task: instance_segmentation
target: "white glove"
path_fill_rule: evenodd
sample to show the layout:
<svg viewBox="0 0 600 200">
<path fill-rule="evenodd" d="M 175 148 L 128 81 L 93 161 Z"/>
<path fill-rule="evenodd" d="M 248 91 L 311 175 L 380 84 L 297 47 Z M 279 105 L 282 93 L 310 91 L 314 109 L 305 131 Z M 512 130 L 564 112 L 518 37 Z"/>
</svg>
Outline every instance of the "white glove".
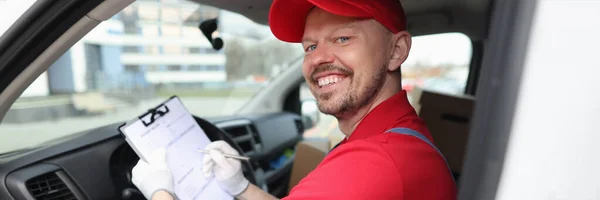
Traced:
<svg viewBox="0 0 600 200">
<path fill-rule="evenodd" d="M 222 189 L 234 196 L 241 194 L 249 185 L 249 181 L 243 175 L 241 167 L 241 162 L 238 160 L 230 158 L 226 158 L 223 154 L 240 155 L 237 151 L 224 141 L 215 141 L 206 146 L 205 150 L 210 153 L 204 155 L 202 170 L 206 178 L 209 178 L 214 171 L 215 178 Z"/>
<path fill-rule="evenodd" d="M 170 170 L 168 169 L 166 159 L 166 151 L 163 147 L 154 151 L 148 159 L 148 164 L 142 160 L 138 161 L 138 163 L 132 170 L 132 182 L 142 193 L 147 199 L 151 199 L 152 195 L 156 192 L 160 190 L 164 190 L 169 193 L 173 195 L 174 187 L 174 179 L 172 174 Z"/>
</svg>

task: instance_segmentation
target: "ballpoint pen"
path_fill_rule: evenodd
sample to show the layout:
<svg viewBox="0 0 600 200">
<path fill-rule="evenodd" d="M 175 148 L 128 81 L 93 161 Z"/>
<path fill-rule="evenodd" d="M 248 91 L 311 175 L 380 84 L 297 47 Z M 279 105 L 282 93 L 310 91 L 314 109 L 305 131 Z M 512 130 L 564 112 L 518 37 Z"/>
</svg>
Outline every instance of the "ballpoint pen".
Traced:
<svg viewBox="0 0 600 200">
<path fill-rule="evenodd" d="M 240 160 L 249 161 L 250 158 L 249 157 L 241 156 L 236 155 L 228 154 L 223 153 L 224 157 L 226 157 Z M 208 154 L 209 152 L 199 149 L 201 150 L 197 150 L 198 152 Z"/>
</svg>

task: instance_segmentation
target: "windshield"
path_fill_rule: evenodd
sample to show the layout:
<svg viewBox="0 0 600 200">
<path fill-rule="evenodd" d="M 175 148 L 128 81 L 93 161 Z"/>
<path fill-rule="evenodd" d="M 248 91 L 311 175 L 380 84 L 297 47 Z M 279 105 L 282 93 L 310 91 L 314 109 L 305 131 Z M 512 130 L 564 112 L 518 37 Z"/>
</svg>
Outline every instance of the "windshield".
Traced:
<svg viewBox="0 0 600 200">
<path fill-rule="evenodd" d="M 233 115 L 275 76 L 288 68 L 289 64 L 303 55 L 302 47 L 297 44 L 284 43 L 274 37 L 267 26 L 258 24 L 238 14 L 189 1 L 136 1 L 109 20 L 101 23 L 52 64 L 49 69 L 34 82 L 11 107 L 0 125 L 0 134 L 5 134 L 0 142 L 0 153 L 35 146 L 47 141 L 82 131 L 133 119 L 173 95 L 179 96 L 189 111 L 199 117 L 211 117 Z M 198 28 L 202 21 L 218 18 L 218 30 L 212 35 L 223 39 L 224 47 L 216 51 Z M 23 7 L 21 0 L 0 3 Z"/>
</svg>

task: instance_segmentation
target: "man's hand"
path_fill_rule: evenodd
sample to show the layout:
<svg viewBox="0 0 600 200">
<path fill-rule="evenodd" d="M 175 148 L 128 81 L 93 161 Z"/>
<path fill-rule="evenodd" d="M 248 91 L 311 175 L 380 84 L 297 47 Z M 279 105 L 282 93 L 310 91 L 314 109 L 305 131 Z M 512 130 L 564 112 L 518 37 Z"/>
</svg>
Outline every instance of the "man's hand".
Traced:
<svg viewBox="0 0 600 200">
<path fill-rule="evenodd" d="M 156 192 L 161 191 L 165 191 L 173 195 L 174 187 L 174 179 L 172 174 L 167 166 L 166 157 L 166 151 L 163 147 L 162 149 L 155 150 L 152 154 L 148 159 L 148 163 L 141 160 L 137 162 L 139 163 L 132 169 L 132 181 L 134 185 L 138 188 L 147 199 L 151 199 Z"/>
<path fill-rule="evenodd" d="M 215 178 L 222 189 L 234 196 L 240 195 L 249 185 L 249 181 L 243 175 L 241 167 L 241 162 L 238 160 L 230 158 L 226 158 L 223 154 L 227 154 L 240 155 L 237 151 L 224 141 L 215 141 L 206 146 L 205 149 L 208 153 L 204 155 L 202 169 L 205 177 L 209 178 L 214 173 Z"/>
</svg>

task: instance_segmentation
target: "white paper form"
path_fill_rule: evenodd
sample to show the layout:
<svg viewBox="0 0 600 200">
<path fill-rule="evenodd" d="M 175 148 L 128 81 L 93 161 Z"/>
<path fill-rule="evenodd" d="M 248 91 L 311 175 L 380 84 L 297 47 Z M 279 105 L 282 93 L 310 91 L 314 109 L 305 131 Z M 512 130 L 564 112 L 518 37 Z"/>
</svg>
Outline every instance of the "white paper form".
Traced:
<svg viewBox="0 0 600 200">
<path fill-rule="evenodd" d="M 146 127 L 144 121 L 149 122 L 151 115 L 146 115 L 140 120 L 135 120 L 122 127 L 121 131 L 126 137 L 127 141 L 141 158 L 144 160 L 157 148 L 164 147 L 167 149 L 167 165 L 173 174 L 175 182 L 174 192 L 182 200 L 213 199 L 217 200 L 224 199 L 230 200 L 234 197 L 229 195 L 217 185 L 213 178 L 207 180 L 203 175 L 201 169 L 204 154 L 197 152 L 198 149 L 202 149 L 211 142 L 207 136 L 181 102 L 179 98 L 175 97 L 163 104 L 170 110 L 165 115 L 155 119 L 154 122 Z M 161 110 L 160 105 L 156 110 Z"/>
</svg>

